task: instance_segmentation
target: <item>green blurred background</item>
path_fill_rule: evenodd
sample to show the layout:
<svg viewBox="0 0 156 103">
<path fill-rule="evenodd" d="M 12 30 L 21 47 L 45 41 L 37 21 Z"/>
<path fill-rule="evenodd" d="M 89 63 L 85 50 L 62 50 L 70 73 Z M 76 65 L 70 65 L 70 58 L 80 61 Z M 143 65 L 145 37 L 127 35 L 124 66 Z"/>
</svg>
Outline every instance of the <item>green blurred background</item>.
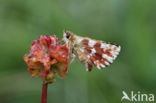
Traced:
<svg viewBox="0 0 156 103">
<path fill-rule="evenodd" d="M 39 35 L 49 35 L 56 34 L 58 38 L 62 38 L 63 29 L 70 30 L 79 35 L 114 43 L 121 45 L 122 49 L 119 56 L 111 66 L 101 70 L 94 68 L 92 72 L 86 72 L 85 67 L 77 61 L 70 65 L 67 78 L 63 79 L 56 77 L 56 82 L 48 86 L 48 103 L 120 103 L 123 90 L 128 93 L 132 91 L 144 93 L 151 93 L 156 94 L 156 43 L 156 0 L 1 0 L 0 3 L 0 76 L 0 103 L 40 103 L 41 99 L 41 89 L 42 87 L 40 78 L 31 78 L 30 74 L 27 71 L 27 67 L 23 60 L 24 54 L 29 52 L 29 50 L 32 40 L 38 39 Z M 125 99 L 122 103 L 128 103 Z"/>
</svg>

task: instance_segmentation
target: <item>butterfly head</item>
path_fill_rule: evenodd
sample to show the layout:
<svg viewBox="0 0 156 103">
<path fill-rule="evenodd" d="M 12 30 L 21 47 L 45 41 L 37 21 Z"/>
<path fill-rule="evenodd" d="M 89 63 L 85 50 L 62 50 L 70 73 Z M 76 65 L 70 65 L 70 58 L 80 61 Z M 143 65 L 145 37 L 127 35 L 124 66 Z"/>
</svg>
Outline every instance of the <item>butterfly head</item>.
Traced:
<svg viewBox="0 0 156 103">
<path fill-rule="evenodd" d="M 68 31 L 65 30 L 63 34 L 63 39 L 65 42 L 73 39 L 74 34 L 72 32 Z"/>
</svg>

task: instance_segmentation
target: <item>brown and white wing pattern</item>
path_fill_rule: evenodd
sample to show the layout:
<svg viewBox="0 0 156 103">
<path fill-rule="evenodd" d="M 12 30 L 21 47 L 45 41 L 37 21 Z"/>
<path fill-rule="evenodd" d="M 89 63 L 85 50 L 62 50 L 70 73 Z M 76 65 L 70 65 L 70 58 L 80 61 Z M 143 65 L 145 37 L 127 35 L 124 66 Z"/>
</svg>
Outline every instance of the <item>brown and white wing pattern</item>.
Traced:
<svg viewBox="0 0 156 103">
<path fill-rule="evenodd" d="M 108 43 L 107 43 L 100 41 L 95 40 L 88 38 L 76 36 L 76 42 L 78 46 L 77 51 L 76 49 L 77 55 L 75 55 L 79 58 L 80 62 L 84 64 L 86 67 L 87 71 L 91 71 L 92 67 L 93 66 L 97 67 L 99 69 L 109 66 L 114 61 L 118 55 L 120 51 L 120 46 L 115 45 Z"/>
</svg>

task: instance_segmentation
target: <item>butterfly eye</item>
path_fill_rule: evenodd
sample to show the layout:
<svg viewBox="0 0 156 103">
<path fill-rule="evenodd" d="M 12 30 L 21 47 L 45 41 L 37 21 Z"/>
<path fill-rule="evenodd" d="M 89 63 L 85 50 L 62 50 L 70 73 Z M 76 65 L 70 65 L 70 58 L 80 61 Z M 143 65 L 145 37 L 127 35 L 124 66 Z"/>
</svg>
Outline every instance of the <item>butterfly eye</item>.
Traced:
<svg viewBox="0 0 156 103">
<path fill-rule="evenodd" d="M 67 33 L 66 36 L 67 39 L 69 39 L 71 35 L 70 33 Z"/>
</svg>

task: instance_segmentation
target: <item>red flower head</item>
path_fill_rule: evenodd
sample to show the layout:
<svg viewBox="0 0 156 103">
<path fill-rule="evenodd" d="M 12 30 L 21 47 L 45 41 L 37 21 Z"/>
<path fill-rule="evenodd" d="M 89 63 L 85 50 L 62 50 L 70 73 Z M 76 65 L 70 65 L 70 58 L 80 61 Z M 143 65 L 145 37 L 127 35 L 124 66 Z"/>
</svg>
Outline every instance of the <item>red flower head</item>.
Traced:
<svg viewBox="0 0 156 103">
<path fill-rule="evenodd" d="M 69 51 L 65 44 L 61 44 L 59 43 L 59 39 L 54 36 L 40 36 L 38 40 L 35 40 L 33 41 L 31 46 L 30 53 L 25 55 L 24 57 L 24 61 L 26 62 L 28 66 L 28 70 L 32 76 L 32 77 L 39 76 L 41 77 L 43 81 L 47 83 L 51 83 L 55 81 L 54 76 L 56 72 L 60 77 L 65 77 L 68 69 L 69 55 Z"/>
</svg>

